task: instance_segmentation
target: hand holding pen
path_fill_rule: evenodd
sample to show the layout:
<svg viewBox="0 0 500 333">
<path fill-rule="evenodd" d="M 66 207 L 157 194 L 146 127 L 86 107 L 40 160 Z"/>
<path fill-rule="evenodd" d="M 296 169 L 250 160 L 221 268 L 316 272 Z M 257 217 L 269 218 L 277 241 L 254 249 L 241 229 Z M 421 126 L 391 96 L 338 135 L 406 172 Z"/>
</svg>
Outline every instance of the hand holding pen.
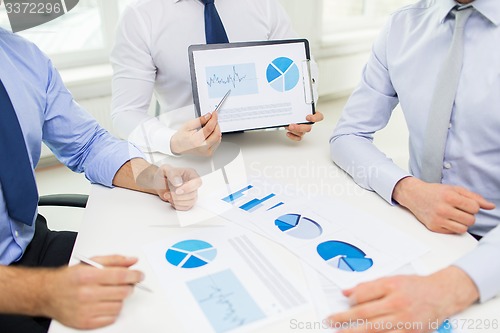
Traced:
<svg viewBox="0 0 500 333">
<path fill-rule="evenodd" d="M 222 135 L 218 121 L 218 112 L 229 95 L 231 91 L 230 89 L 217 105 L 212 113 L 208 113 L 200 117 L 187 122 L 181 128 L 171 139 L 171 151 L 175 154 L 189 154 L 207 156 L 211 156 L 221 142 Z"/>
<path fill-rule="evenodd" d="M 82 329 L 92 329 L 101 327 L 114 323 L 123 306 L 124 301 L 133 291 L 135 285 L 144 279 L 144 273 L 129 268 L 137 262 L 136 258 L 115 255 L 111 256 L 95 257 L 90 261 L 83 258 L 85 265 L 76 265 L 55 269 L 40 270 L 40 274 L 44 274 L 43 285 L 38 286 L 43 289 L 39 297 L 40 307 L 37 311 L 43 316 L 52 318 L 67 326 Z M 90 266 L 99 266 L 103 269 L 97 269 Z"/>
</svg>

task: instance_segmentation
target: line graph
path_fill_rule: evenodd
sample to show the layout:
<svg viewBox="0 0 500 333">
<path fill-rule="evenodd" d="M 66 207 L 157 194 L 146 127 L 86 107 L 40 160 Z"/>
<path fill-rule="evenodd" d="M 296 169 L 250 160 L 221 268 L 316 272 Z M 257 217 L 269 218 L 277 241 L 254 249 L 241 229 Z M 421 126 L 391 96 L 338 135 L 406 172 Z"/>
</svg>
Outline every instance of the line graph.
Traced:
<svg viewBox="0 0 500 333">
<path fill-rule="evenodd" d="M 236 67 L 234 65 L 233 68 L 233 73 L 224 78 L 219 77 L 215 74 L 208 78 L 207 83 L 209 87 L 211 87 L 217 84 L 221 85 L 225 85 L 230 84 L 234 88 L 236 88 L 238 84 L 245 80 L 247 76 L 245 75 L 240 76 L 240 74 L 236 71 Z"/>
<path fill-rule="evenodd" d="M 246 63 L 244 64 L 237 64 L 218 66 L 212 66 L 206 67 L 206 82 L 208 89 L 208 94 L 210 98 L 221 98 L 230 88 L 232 96 L 255 94 L 258 93 L 258 89 L 255 65 L 254 63 Z"/>
<path fill-rule="evenodd" d="M 187 285 L 202 310 L 216 332 L 225 332 L 245 325 L 261 319 L 265 318 L 265 315 L 233 272 L 229 269 L 213 274 L 207 275 L 191 281 L 187 282 Z"/>
</svg>

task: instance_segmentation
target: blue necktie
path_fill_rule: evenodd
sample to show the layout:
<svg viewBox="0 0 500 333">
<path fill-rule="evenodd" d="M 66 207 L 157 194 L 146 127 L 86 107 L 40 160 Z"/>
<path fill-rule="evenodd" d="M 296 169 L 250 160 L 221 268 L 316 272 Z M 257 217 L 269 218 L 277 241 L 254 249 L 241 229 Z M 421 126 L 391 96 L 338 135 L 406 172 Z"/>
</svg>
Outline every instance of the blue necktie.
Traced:
<svg viewBox="0 0 500 333">
<path fill-rule="evenodd" d="M 205 17 L 205 28 L 206 42 L 207 44 L 228 43 L 229 41 L 225 30 L 222 22 L 219 16 L 213 0 L 201 0 L 205 5 L 204 15 Z"/>
<path fill-rule="evenodd" d="M 33 222 L 38 200 L 38 194 L 31 164 L 29 158 L 22 131 L 15 111 L 9 96 L 1 80 L 0 81 L 0 154 L 1 158 L 0 167 L 0 180 L 8 214 L 12 219 L 30 226 L 34 223 Z"/>
</svg>

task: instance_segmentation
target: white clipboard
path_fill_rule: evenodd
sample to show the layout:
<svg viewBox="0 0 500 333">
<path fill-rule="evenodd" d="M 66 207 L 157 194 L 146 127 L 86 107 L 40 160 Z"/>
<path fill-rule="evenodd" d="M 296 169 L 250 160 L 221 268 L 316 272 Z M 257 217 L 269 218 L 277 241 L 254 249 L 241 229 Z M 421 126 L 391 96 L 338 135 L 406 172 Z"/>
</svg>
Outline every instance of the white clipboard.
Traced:
<svg viewBox="0 0 500 333">
<path fill-rule="evenodd" d="M 223 133 L 287 126 L 292 123 L 308 123 L 305 116 L 315 113 L 312 78 L 310 68 L 310 55 L 309 42 L 305 39 L 267 41 L 215 44 L 191 45 L 188 50 L 194 103 L 198 117 L 213 111 L 219 106 L 219 124 Z M 230 92 L 222 105 L 218 105 L 229 90 Z"/>
</svg>

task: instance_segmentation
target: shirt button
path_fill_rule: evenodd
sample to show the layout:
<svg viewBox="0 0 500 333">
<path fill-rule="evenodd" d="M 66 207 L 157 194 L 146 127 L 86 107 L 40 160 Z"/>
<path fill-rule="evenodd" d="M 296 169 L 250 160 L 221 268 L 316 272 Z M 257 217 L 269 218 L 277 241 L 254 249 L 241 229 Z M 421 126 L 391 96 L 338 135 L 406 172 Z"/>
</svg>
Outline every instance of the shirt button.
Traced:
<svg viewBox="0 0 500 333">
<path fill-rule="evenodd" d="M 447 162 L 445 162 L 443 166 L 444 166 L 445 169 L 450 169 L 452 167 L 451 163 Z"/>
<path fill-rule="evenodd" d="M 16 229 L 15 233 L 15 237 L 18 238 L 19 237 L 19 233 Z"/>
<path fill-rule="evenodd" d="M 448 128 L 449 129 L 451 129 L 452 125 L 453 124 L 449 123 Z"/>
</svg>

